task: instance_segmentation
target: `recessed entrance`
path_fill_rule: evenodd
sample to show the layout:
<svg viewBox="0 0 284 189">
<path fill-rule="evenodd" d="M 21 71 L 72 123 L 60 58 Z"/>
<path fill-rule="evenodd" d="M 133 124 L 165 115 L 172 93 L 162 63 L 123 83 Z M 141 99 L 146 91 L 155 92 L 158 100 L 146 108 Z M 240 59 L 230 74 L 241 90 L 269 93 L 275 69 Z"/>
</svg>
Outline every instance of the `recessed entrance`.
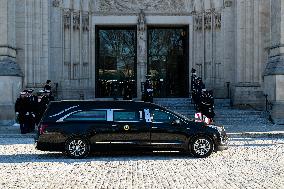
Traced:
<svg viewBox="0 0 284 189">
<path fill-rule="evenodd" d="M 148 67 L 147 65 L 148 73 L 152 76 L 154 91 L 154 97 L 188 97 L 188 58 L 188 26 L 180 27 L 148 27 Z"/>
</svg>

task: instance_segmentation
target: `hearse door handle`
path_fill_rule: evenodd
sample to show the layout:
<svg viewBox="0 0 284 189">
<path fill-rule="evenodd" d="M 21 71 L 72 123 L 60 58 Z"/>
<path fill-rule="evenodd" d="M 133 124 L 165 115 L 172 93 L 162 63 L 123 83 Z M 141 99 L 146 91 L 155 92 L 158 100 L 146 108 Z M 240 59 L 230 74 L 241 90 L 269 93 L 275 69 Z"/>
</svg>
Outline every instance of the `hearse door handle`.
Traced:
<svg viewBox="0 0 284 189">
<path fill-rule="evenodd" d="M 112 127 L 116 127 L 118 125 L 114 124 L 113 123 Z"/>
<path fill-rule="evenodd" d="M 152 127 L 152 129 L 157 129 L 159 127 Z"/>
</svg>

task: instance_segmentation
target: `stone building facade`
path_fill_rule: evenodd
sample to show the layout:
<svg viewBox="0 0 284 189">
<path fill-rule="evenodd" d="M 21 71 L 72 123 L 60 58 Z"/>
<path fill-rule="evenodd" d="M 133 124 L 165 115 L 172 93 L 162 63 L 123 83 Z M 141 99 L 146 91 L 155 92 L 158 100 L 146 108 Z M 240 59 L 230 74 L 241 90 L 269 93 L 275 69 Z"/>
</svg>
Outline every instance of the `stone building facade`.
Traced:
<svg viewBox="0 0 284 189">
<path fill-rule="evenodd" d="M 56 94 L 58 99 L 78 99 L 113 98 L 115 86 L 119 92 L 123 90 L 122 84 L 129 80 L 132 84 L 135 99 L 141 99 L 141 82 L 145 81 L 145 75 L 152 74 L 157 91 L 155 97 L 178 98 L 185 98 L 189 96 L 190 90 L 190 70 L 194 68 L 205 83 L 207 88 L 213 90 L 216 98 L 231 98 L 233 105 L 248 104 L 264 108 L 266 94 L 272 105 L 272 117 L 276 122 L 281 123 L 284 117 L 282 109 L 284 97 L 283 86 L 283 45 L 284 33 L 283 28 L 284 0 L 24 0 L 0 0 L 0 86 L 1 92 L 0 97 L 1 123 L 10 123 L 14 118 L 14 103 L 20 91 L 25 88 L 41 89 L 47 79 L 52 80 L 56 86 Z M 118 97 L 123 94 L 118 92 Z"/>
</svg>

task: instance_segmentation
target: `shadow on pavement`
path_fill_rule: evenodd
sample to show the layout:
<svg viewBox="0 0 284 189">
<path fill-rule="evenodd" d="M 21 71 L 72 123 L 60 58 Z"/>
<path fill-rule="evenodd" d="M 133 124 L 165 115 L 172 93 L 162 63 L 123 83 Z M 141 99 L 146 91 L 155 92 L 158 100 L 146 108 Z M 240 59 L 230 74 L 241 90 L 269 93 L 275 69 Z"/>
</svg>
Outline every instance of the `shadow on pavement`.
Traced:
<svg viewBox="0 0 284 189">
<path fill-rule="evenodd" d="M 3 163 L 24 163 L 37 162 L 39 163 L 44 162 L 69 163 L 85 163 L 90 162 L 99 161 L 107 163 L 107 162 L 120 161 L 145 161 L 145 160 L 149 161 L 153 160 L 157 161 L 162 160 L 166 160 L 181 159 L 179 160 L 185 159 L 189 160 L 188 159 L 196 160 L 199 158 L 195 158 L 189 155 L 186 155 L 182 153 L 135 153 L 137 154 L 131 153 L 127 153 L 123 152 L 115 153 L 109 154 L 111 153 L 94 153 L 83 159 L 72 159 L 68 157 L 62 153 L 58 152 L 58 153 L 35 154 L 22 154 L 4 155 L 0 155 L 0 162 Z"/>
</svg>

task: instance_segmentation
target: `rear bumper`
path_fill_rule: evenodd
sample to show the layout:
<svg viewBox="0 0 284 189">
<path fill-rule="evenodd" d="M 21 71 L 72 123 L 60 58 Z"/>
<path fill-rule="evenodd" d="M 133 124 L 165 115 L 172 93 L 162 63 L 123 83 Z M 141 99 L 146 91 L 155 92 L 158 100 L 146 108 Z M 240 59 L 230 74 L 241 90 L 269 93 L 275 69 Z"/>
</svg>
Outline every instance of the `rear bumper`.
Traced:
<svg viewBox="0 0 284 189">
<path fill-rule="evenodd" d="M 52 143 L 40 142 L 37 140 L 35 140 L 35 144 L 34 142 L 35 147 L 37 150 L 46 151 L 64 151 L 64 144 L 56 144 Z"/>
</svg>

